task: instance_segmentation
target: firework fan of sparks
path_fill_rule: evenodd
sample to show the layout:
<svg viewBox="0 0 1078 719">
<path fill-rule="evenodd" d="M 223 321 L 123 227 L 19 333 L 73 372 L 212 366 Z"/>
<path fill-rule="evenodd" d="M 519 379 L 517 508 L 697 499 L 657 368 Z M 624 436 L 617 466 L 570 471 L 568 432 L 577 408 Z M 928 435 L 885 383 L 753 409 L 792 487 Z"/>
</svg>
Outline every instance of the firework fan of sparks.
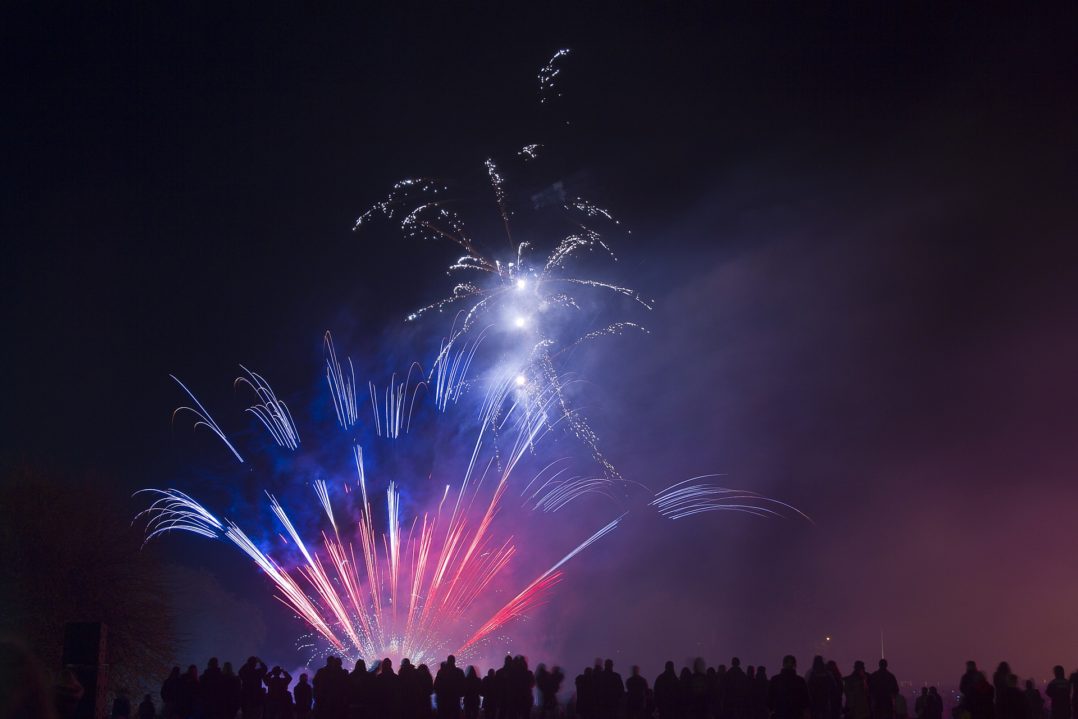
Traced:
<svg viewBox="0 0 1078 719">
<path fill-rule="evenodd" d="M 567 396 L 568 381 L 559 364 L 569 349 L 597 338 L 645 329 L 636 322 L 622 319 L 581 328 L 588 293 L 620 298 L 646 312 L 653 304 L 633 289 L 575 272 L 579 258 L 593 253 L 617 261 L 600 228 L 619 227 L 610 212 L 581 198 L 564 199 L 561 207 L 573 220 L 572 229 L 543 254 L 527 242 L 514 242 L 505 180 L 493 158 L 483 164 L 511 254 L 501 259 L 467 233 L 463 220 L 445 199 L 447 186 L 432 179 L 406 179 L 395 184 L 387 197 L 357 218 L 357 229 L 379 215 L 398 222 L 405 236 L 452 242 L 464 251 L 448 269 L 464 276 L 447 296 L 408 315 L 411 322 L 460 304 L 450 331 L 439 347 L 427 375 L 416 363 L 381 387 L 368 382 L 372 433 L 382 441 L 398 441 L 411 432 L 415 409 L 428 396 L 439 414 L 447 412 L 468 393 L 478 398 L 477 432 L 464 469 L 439 466 L 439 481 L 452 475 L 435 507 L 405 516 L 399 479 L 386 483 L 384 520 L 375 523 L 375 497 L 366 476 L 363 447 L 354 442 L 350 452 L 355 476 L 346 482 L 315 480 L 312 488 L 325 526 L 314 538 L 304 536 L 275 494 L 265 493 L 289 557 L 282 559 L 228 518 L 221 518 L 179 489 L 146 489 L 153 501 L 140 515 L 147 522 L 147 541 L 177 530 L 231 543 L 259 567 L 274 587 L 275 596 L 309 627 L 313 639 L 305 645 L 358 658 L 408 657 L 415 661 L 431 660 L 451 650 L 466 657 L 545 601 L 571 559 L 618 528 L 629 511 L 649 511 L 671 520 L 711 511 L 737 511 L 762 516 L 780 516 L 794 508 L 751 492 L 718 487 L 700 476 L 653 493 L 643 484 L 625 479 L 600 450 L 598 436 Z M 618 508 L 556 562 L 522 583 L 508 570 L 518 557 L 518 543 L 498 518 L 515 496 L 523 509 L 539 513 L 557 512 L 585 496 L 605 496 Z M 246 409 L 280 449 L 299 452 L 301 438 L 290 411 L 263 376 L 240 365 L 243 373 L 233 384 L 253 391 L 256 402 Z M 355 368 L 350 357 L 341 362 L 328 331 L 324 337 L 325 377 L 338 427 L 348 434 L 361 424 Z M 526 482 L 517 479 L 523 459 L 534 457 L 542 438 L 565 431 L 580 440 L 597 464 L 598 476 L 575 473 L 564 458 L 548 462 Z M 238 449 L 188 387 L 172 375 L 191 403 L 175 410 L 173 417 L 188 415 L 222 441 L 239 462 L 245 462 Z M 560 94 L 555 86 L 561 49 L 539 73 L 542 101 Z M 541 145 L 531 143 L 516 155 L 525 162 L 536 159 Z M 630 491 L 648 495 L 636 507 L 626 507 Z M 499 592 L 512 598 L 494 607 L 484 600 Z M 478 360 L 485 346 L 495 345 L 494 361 Z M 351 500 L 342 511 L 340 494 Z"/>
<path fill-rule="evenodd" d="M 624 514 L 603 524 L 554 564 L 519 589 L 502 606 L 485 615 L 476 615 L 479 598 L 503 576 L 518 550 L 511 536 L 499 528 L 496 517 L 509 495 L 519 463 L 549 430 L 549 409 L 554 400 L 551 392 L 539 393 L 536 405 L 532 395 L 518 393 L 511 381 L 493 385 L 483 403 L 484 416 L 461 482 L 447 484 L 435 509 L 410 518 L 402 517 L 400 486 L 391 480 L 385 492 L 385 523 L 377 529 L 360 445 L 352 447 L 355 476 L 344 485 L 347 495 L 359 495 L 358 519 L 335 511 L 329 482 L 316 480 L 312 487 L 328 526 L 313 543 L 304 538 L 277 497 L 267 492 L 268 504 L 283 532 L 283 538 L 301 557 L 291 569 L 260 546 L 235 521 L 219 517 L 188 494 L 177 489 L 146 489 L 154 501 L 140 514 L 147 520 L 147 541 L 176 530 L 230 542 L 259 566 L 274 587 L 277 598 L 292 610 L 331 650 L 354 657 L 406 656 L 415 660 L 434 659 L 440 652 L 455 651 L 465 656 L 509 623 L 533 610 L 562 578 L 562 565 L 616 528 Z M 252 387 L 259 402 L 248 408 L 278 446 L 294 452 L 299 448 L 299 433 L 288 410 L 262 375 L 240 366 L 244 373 L 234 384 Z M 386 419 L 405 434 L 415 403 L 407 380 L 390 384 L 385 405 L 372 404 L 372 424 L 377 435 L 393 440 L 399 433 L 386 431 Z M 336 409 L 353 405 L 354 383 L 339 381 L 339 364 L 330 333 L 325 334 L 327 385 Z M 207 427 L 238 458 L 239 452 L 193 393 L 176 379 L 197 408 L 195 427 Z M 497 464 L 486 450 L 494 428 L 499 429 L 503 448 Z M 466 377 L 466 366 L 446 382 L 449 392 Z M 341 427 L 347 431 L 354 425 L 344 420 Z M 542 490 L 532 494 L 544 501 Z"/>
<path fill-rule="evenodd" d="M 505 577 L 518 548 L 495 520 L 511 492 L 519 464 L 549 432 L 557 395 L 552 388 L 540 392 L 522 391 L 514 380 L 495 382 L 484 397 L 478 433 L 460 483 L 446 485 L 436 508 L 409 518 L 402 517 L 400 486 L 391 480 L 385 491 L 385 522 L 377 529 L 360 445 L 352 446 L 353 479 L 341 484 L 344 494 L 359 498 L 358 518 L 335 511 L 329 482 L 317 479 L 312 486 L 327 525 L 313 543 L 304 538 L 277 497 L 267 492 L 268 503 L 289 545 L 300 558 L 291 568 L 264 549 L 233 520 L 221 518 L 179 489 L 146 489 L 154 500 L 140 515 L 147 520 L 147 541 L 176 530 L 230 542 L 260 568 L 275 588 L 275 596 L 305 622 L 320 642 L 311 644 L 356 658 L 394 656 L 424 661 L 453 650 L 465 657 L 501 629 L 539 606 L 562 577 L 562 565 L 618 527 L 627 511 L 605 523 L 493 611 L 483 615 L 480 597 Z M 737 511 L 764 516 L 779 516 L 792 507 L 747 491 L 719 488 L 697 477 L 661 490 L 646 507 L 672 520 L 707 511 Z M 609 494 L 610 480 L 599 477 L 567 477 L 563 459 L 541 468 L 519 491 L 524 508 L 555 511 L 588 494 Z M 278 446 L 296 452 L 300 436 L 291 415 L 263 376 L 241 366 L 244 373 L 235 383 L 253 388 L 259 402 L 248 408 Z M 327 386 L 336 407 L 349 406 L 355 385 L 335 381 L 338 362 L 331 335 L 325 334 Z M 238 458 L 238 451 L 194 394 L 176 378 L 177 383 L 198 408 L 194 425 L 208 428 Z M 467 358 L 449 379 L 442 379 L 448 395 L 467 379 Z M 374 403 L 371 424 L 377 427 L 389 410 Z M 487 449 L 497 429 L 502 449 L 496 456 Z M 399 384 L 397 406 L 404 406 L 408 380 Z M 414 404 L 414 392 L 400 425 L 407 427 Z M 467 345 L 460 353 L 475 352 Z"/>
</svg>

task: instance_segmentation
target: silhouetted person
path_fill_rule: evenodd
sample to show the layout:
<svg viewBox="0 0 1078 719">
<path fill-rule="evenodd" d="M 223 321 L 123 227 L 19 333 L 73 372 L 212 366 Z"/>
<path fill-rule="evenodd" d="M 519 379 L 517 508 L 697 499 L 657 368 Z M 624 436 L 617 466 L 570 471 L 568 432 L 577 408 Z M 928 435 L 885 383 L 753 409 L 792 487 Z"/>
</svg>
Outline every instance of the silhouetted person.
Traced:
<svg viewBox="0 0 1078 719">
<path fill-rule="evenodd" d="M 596 682 L 593 676 L 593 667 L 586 667 L 582 673 L 575 678 L 574 682 L 576 690 L 575 706 L 577 715 L 583 719 L 594 719 L 597 706 L 596 691 Z"/>
<path fill-rule="evenodd" d="M 626 700 L 626 719 L 646 719 L 648 685 L 646 679 L 641 675 L 639 666 L 633 665 L 630 676 L 625 682 Z"/>
<path fill-rule="evenodd" d="M 931 685 L 928 692 L 927 715 L 929 719 L 943 719 L 944 710 L 942 697 L 939 693 L 937 687 Z"/>
<path fill-rule="evenodd" d="M 481 704 L 482 682 L 474 666 L 469 666 L 465 674 L 463 686 L 463 703 L 465 719 L 478 719 Z"/>
<path fill-rule="evenodd" d="M 613 670 L 613 660 L 607 659 L 604 663 L 603 669 L 598 682 L 598 713 L 599 719 L 617 719 L 620 715 L 622 702 L 625 691 L 625 687 L 621 675 Z"/>
<path fill-rule="evenodd" d="M 200 681 L 203 715 L 212 719 L 222 719 L 224 712 L 223 707 L 222 674 L 217 657 L 209 659 L 207 666 L 200 677 Z"/>
<path fill-rule="evenodd" d="M 690 676 L 688 710 L 690 719 L 707 719 L 711 701 L 711 693 L 708 684 L 706 663 L 703 658 L 697 657 L 693 663 L 693 670 Z"/>
<path fill-rule="evenodd" d="M 292 679 L 291 675 L 279 666 L 275 666 L 263 679 L 268 691 L 266 696 L 265 705 L 266 719 L 287 719 L 292 699 L 291 694 L 288 689 Z"/>
<path fill-rule="evenodd" d="M 423 719 L 429 719 L 431 712 L 431 698 L 434 692 L 434 678 L 431 673 L 429 667 L 425 664 L 420 664 L 416 671 L 417 687 L 417 704 Z"/>
<path fill-rule="evenodd" d="M 830 719 L 830 705 L 833 694 L 834 677 L 821 656 L 817 654 L 814 658 L 813 663 L 806 677 L 806 681 L 809 693 L 810 711 L 812 719 Z"/>
<path fill-rule="evenodd" d="M 846 719 L 869 719 L 871 711 L 868 677 L 863 660 L 855 661 L 853 672 L 843 680 L 846 709 Z"/>
<path fill-rule="evenodd" d="M 392 667 L 392 661 L 388 658 L 384 658 L 377 674 L 375 683 L 376 711 L 374 715 L 380 719 L 398 719 L 400 715 L 400 698 L 398 678 Z M 316 708 L 317 706 L 317 688 L 316 690 Z"/>
<path fill-rule="evenodd" d="M 961 703 L 968 707 L 969 702 L 972 697 L 973 687 L 980 681 L 985 679 L 984 674 L 977 667 L 975 662 L 971 660 L 966 662 L 966 671 L 959 680 L 959 691 L 962 696 Z"/>
<path fill-rule="evenodd" d="M 238 673 L 241 684 L 241 706 L 243 714 L 243 719 L 259 719 L 262 714 L 264 698 L 263 680 L 268 667 L 258 658 L 251 655 Z"/>
<path fill-rule="evenodd" d="M 715 717 L 718 719 L 725 719 L 725 714 L 724 689 L 727 672 L 726 666 L 720 664 L 718 668 L 708 667 L 706 672 L 708 692 L 708 712 L 710 717 Z"/>
<path fill-rule="evenodd" d="M 928 719 L 928 687 L 926 686 L 921 688 L 920 693 L 915 701 L 914 710 L 915 719 Z"/>
<path fill-rule="evenodd" d="M 998 710 L 1001 704 L 1005 699 L 1006 690 L 1009 684 L 1009 678 L 1013 675 L 1008 662 L 1002 661 L 998 666 L 992 677 L 992 682 L 994 690 L 994 695 Z"/>
<path fill-rule="evenodd" d="M 506 719 L 511 715 L 513 710 L 511 704 L 510 687 L 513 670 L 513 658 L 508 655 L 504 658 L 502 667 L 495 671 L 495 692 L 497 696 L 497 715 L 498 719 Z"/>
<path fill-rule="evenodd" d="M 517 655 L 512 660 L 510 673 L 508 674 L 509 682 L 507 689 L 507 702 L 511 719 L 526 719 L 530 716 L 533 703 L 533 691 L 535 684 L 534 673 L 528 668 L 527 661 L 523 656 Z"/>
<path fill-rule="evenodd" d="M 308 719 L 311 715 L 313 696 L 312 688 L 307 673 L 302 673 L 297 684 L 293 690 L 296 719 Z"/>
<path fill-rule="evenodd" d="M 751 665 L 747 665 L 745 670 L 746 676 L 746 716 L 752 719 L 753 714 L 752 697 L 752 693 L 755 680 L 755 666 Z"/>
<path fill-rule="evenodd" d="M 138 707 L 137 716 L 141 719 L 155 719 L 156 715 L 156 709 L 151 694 L 146 694 Z"/>
<path fill-rule="evenodd" d="M 131 707 L 130 700 L 124 689 L 120 689 L 115 696 L 112 709 L 112 714 L 113 719 L 129 719 L 131 715 Z"/>
<path fill-rule="evenodd" d="M 220 688 L 221 696 L 221 710 L 223 719 L 235 719 L 237 713 L 242 705 L 242 694 L 240 678 L 236 675 L 230 662 L 225 662 L 222 667 Z"/>
<path fill-rule="evenodd" d="M 459 719 L 461 699 L 463 695 L 465 675 L 456 665 L 454 655 L 449 655 L 446 661 L 440 668 L 434 680 L 434 689 L 437 705 L 437 715 L 439 719 Z"/>
<path fill-rule="evenodd" d="M 752 719 L 768 719 L 770 712 L 768 701 L 770 683 L 764 666 L 757 664 L 754 682 L 750 690 L 750 706 Z"/>
<path fill-rule="evenodd" d="M 328 676 L 328 695 L 330 703 L 330 716 L 334 719 L 347 719 L 349 704 L 350 689 L 349 674 L 344 668 L 341 657 L 332 656 L 327 659 L 330 669 Z"/>
<path fill-rule="evenodd" d="M 1005 678 L 1005 686 L 996 693 L 996 714 L 998 719 L 1026 719 L 1026 700 L 1023 691 L 1018 688 L 1018 677 L 1008 671 Z"/>
<path fill-rule="evenodd" d="M 693 673 L 689 667 L 683 667 L 679 674 L 679 680 L 678 684 L 679 688 L 678 695 L 679 700 L 678 711 L 678 716 L 682 719 L 692 716 L 693 710 Z"/>
<path fill-rule="evenodd" d="M 536 668 L 534 673 L 535 679 L 535 684 L 539 697 L 540 717 L 543 717 L 544 709 L 546 703 L 545 698 L 549 685 L 549 672 L 544 663 L 540 663 Z"/>
<path fill-rule="evenodd" d="M 535 681 L 540 699 L 540 719 L 546 719 L 556 717 L 557 713 L 557 698 L 564 676 L 559 667 L 555 666 L 549 671 L 540 663 L 535 673 Z"/>
<path fill-rule="evenodd" d="M 178 710 L 181 719 L 189 719 L 194 716 L 199 704 L 199 682 L 198 671 L 196 665 L 190 665 L 187 670 L 181 677 L 179 688 Z"/>
<path fill-rule="evenodd" d="M 1026 715 L 1027 719 L 1044 719 L 1044 699 L 1032 680 L 1025 681 L 1025 691 Z"/>
<path fill-rule="evenodd" d="M 330 719 L 332 701 L 330 697 L 330 690 L 332 667 L 332 657 L 327 657 L 325 664 L 316 671 L 312 681 L 312 690 L 314 705 L 314 714 L 317 719 Z M 241 669 L 241 677 L 243 673 Z"/>
<path fill-rule="evenodd" d="M 994 719 L 995 714 L 994 689 L 983 674 L 979 672 L 969 688 L 969 692 L 966 696 L 965 707 L 970 712 L 970 719 Z"/>
<path fill-rule="evenodd" d="M 551 670 L 550 679 L 550 687 L 551 691 L 548 694 L 547 706 L 544 707 L 544 711 L 549 711 L 551 717 L 556 717 L 558 712 L 558 696 L 562 688 L 565 679 L 565 675 L 560 666 L 555 665 Z"/>
<path fill-rule="evenodd" d="M 905 697 L 900 690 L 894 697 L 894 713 L 895 719 L 909 719 L 908 705 Z"/>
<path fill-rule="evenodd" d="M 347 706 L 348 697 L 347 680 L 340 677 L 338 673 L 338 658 L 331 655 L 326 657 L 326 663 L 317 670 L 312 681 L 312 691 L 314 702 L 314 716 L 318 719 L 343 719 Z"/>
<path fill-rule="evenodd" d="M 829 702 L 829 710 L 828 719 L 841 719 L 844 687 L 843 677 L 836 661 L 827 661 L 826 668 L 831 677 L 831 692 Z"/>
<path fill-rule="evenodd" d="M 365 719 L 370 706 L 370 691 L 369 679 L 373 678 L 368 674 L 364 660 L 358 659 L 348 678 L 348 713 L 349 719 Z M 295 695 L 300 686 L 298 685 L 293 691 L 298 713 L 299 697 Z"/>
<path fill-rule="evenodd" d="M 174 666 L 168 676 L 163 683 L 160 693 L 163 704 L 163 710 L 162 712 L 164 719 L 176 719 L 179 715 L 180 670 L 178 666 Z"/>
<path fill-rule="evenodd" d="M 1072 699 L 1072 717 L 1078 718 L 1078 670 L 1074 670 L 1069 677 L 1069 682 L 1071 687 Z"/>
<path fill-rule="evenodd" d="M 403 658 L 400 663 L 397 672 L 401 709 L 401 715 L 403 719 L 418 719 L 429 712 L 429 691 L 425 698 L 427 703 L 426 707 L 422 706 L 424 699 L 417 669 L 413 666 L 408 658 Z"/>
<path fill-rule="evenodd" d="M 483 678 L 481 683 L 482 705 L 484 719 L 497 719 L 499 700 L 495 670 L 491 667 Z"/>
<path fill-rule="evenodd" d="M 879 668 L 869 676 L 869 689 L 873 719 L 894 719 L 894 700 L 899 691 L 898 683 L 894 675 L 889 671 L 886 659 L 881 659 L 878 664 Z"/>
<path fill-rule="evenodd" d="M 783 660 L 781 671 L 771 679 L 769 687 L 769 706 L 775 719 L 803 719 L 805 714 L 809 709 L 809 698 L 807 685 L 804 679 L 796 673 L 796 658 L 791 655 L 786 655 Z"/>
<path fill-rule="evenodd" d="M 1063 667 L 1058 665 L 1053 668 L 1053 678 L 1046 687 L 1046 693 L 1051 702 L 1051 719 L 1070 719 L 1072 709 L 1069 683 L 1066 678 Z"/>
<path fill-rule="evenodd" d="M 719 710 L 724 719 L 747 719 L 746 708 L 748 701 L 748 682 L 746 674 L 741 668 L 739 657 L 732 657 L 730 668 L 721 675 L 720 685 L 720 695 L 717 699 L 720 705 Z"/>
<path fill-rule="evenodd" d="M 673 661 L 667 661 L 663 672 L 654 681 L 654 698 L 655 706 L 659 719 L 675 719 L 679 712 L 679 684 Z"/>
</svg>

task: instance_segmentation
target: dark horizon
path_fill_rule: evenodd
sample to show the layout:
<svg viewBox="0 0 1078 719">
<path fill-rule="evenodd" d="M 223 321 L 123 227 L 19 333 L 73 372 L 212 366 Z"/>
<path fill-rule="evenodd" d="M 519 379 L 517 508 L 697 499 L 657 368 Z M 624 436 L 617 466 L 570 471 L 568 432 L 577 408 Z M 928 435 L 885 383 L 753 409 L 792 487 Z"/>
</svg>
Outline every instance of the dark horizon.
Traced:
<svg viewBox="0 0 1078 719">
<path fill-rule="evenodd" d="M 560 628 L 529 645 L 572 668 L 596 656 L 759 661 L 771 667 L 788 651 L 807 663 L 825 636 L 844 671 L 857 658 L 874 664 L 882 631 L 892 667 L 903 681 L 956 679 L 969 657 L 989 668 L 1006 658 L 1020 675 L 1042 677 L 1057 663 L 1078 667 L 1073 519 L 1078 511 L 1078 380 L 1075 96 L 1077 15 L 1073 9 L 1041 8 L 998 14 L 948 7 L 719 12 L 691 4 L 674 9 L 427 10 L 414 6 L 340 15 L 308 8 L 241 12 L 157 7 L 49 10 L 22 5 L 5 10 L 5 287 L 4 465 L 44 465 L 73 478 L 97 477 L 125 514 L 141 510 L 134 489 L 172 484 L 212 494 L 224 457 L 208 437 L 171 429 L 170 412 L 183 399 L 167 376 L 175 372 L 236 427 L 237 402 L 229 384 L 240 362 L 257 366 L 304 415 L 314 406 L 327 328 L 368 373 L 387 374 L 443 330 L 438 322 L 405 327 L 403 317 L 450 290 L 444 270 L 454 248 L 400 238 L 386 223 L 354 234 L 353 221 L 402 177 L 435 175 L 466 184 L 483 177 L 482 160 L 536 141 L 550 145 L 549 165 L 533 179 L 504 173 L 524 208 L 530 191 L 558 179 L 611 211 L 630 231 L 609 238 L 620 259 L 612 276 L 656 301 L 647 336 L 627 336 L 573 358 L 588 386 L 588 412 L 611 459 L 653 489 L 705 473 L 796 506 L 814 523 L 713 514 L 672 522 L 645 518 L 566 568 L 570 576 L 534 621 Z M 170 537 L 160 550 L 190 594 L 181 601 L 220 609 L 187 613 L 185 655 L 210 656 L 210 641 L 231 637 L 235 654 L 285 654 L 301 631 L 253 567 L 199 537 Z M 536 70 L 560 47 L 572 48 L 556 106 L 539 106 Z M 495 203 L 477 194 L 472 212 L 497 229 Z"/>
</svg>

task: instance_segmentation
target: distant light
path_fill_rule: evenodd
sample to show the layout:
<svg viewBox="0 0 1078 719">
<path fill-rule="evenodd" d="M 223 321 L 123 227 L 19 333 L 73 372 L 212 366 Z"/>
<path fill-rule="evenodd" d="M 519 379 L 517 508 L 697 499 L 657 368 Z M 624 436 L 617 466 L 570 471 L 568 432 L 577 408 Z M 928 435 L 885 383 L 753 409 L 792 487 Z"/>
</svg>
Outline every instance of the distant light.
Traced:
<svg viewBox="0 0 1078 719">
<path fill-rule="evenodd" d="M 525 290 L 527 287 L 527 282 L 526 278 L 519 278 L 516 282 L 516 288 L 519 290 Z"/>
<path fill-rule="evenodd" d="M 827 641 L 831 641 L 831 637 L 830 636 L 826 636 L 825 639 Z"/>
<path fill-rule="evenodd" d="M 523 375 L 517 375 L 515 378 L 515 383 L 518 387 L 523 386 L 527 383 L 527 378 Z"/>
<path fill-rule="evenodd" d="M 514 326 L 519 329 L 524 328 L 527 324 L 527 318 L 523 316 L 517 316 L 514 320 Z"/>
</svg>

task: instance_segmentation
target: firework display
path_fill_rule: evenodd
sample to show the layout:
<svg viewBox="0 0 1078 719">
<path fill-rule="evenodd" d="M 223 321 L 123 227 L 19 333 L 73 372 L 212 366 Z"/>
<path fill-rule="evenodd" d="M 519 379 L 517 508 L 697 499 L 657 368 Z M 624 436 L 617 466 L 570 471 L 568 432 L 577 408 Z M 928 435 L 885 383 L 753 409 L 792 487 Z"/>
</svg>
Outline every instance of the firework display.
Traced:
<svg viewBox="0 0 1078 719">
<path fill-rule="evenodd" d="M 513 241 L 513 215 L 500 166 L 491 158 L 482 163 L 504 237 L 501 253 L 469 233 L 449 197 L 449 185 L 429 178 L 398 181 L 386 198 L 357 218 L 357 230 L 382 217 L 397 223 L 407 239 L 453 243 L 463 251 L 448 270 L 463 277 L 446 296 L 408 315 L 410 323 L 453 317 L 426 371 L 417 362 L 382 385 L 369 381 L 363 398 L 352 358 L 339 356 L 331 333 L 324 334 L 325 382 L 337 430 L 349 446 L 349 476 L 307 477 L 295 470 L 292 486 L 311 485 L 322 524 L 315 535 L 296 522 L 276 493 L 265 492 L 281 547 L 219 515 L 180 489 L 147 489 L 147 541 L 177 530 L 231 543 L 262 570 L 278 598 L 307 626 L 311 646 L 355 658 L 407 657 L 415 661 L 434 660 L 451 651 L 468 657 L 548 599 L 570 560 L 611 533 L 633 513 L 653 512 L 671 520 L 711 511 L 736 511 L 775 516 L 792 508 L 749 491 L 720 488 L 701 476 L 654 492 L 641 478 L 627 477 L 601 449 L 599 435 L 572 398 L 572 348 L 627 331 L 647 332 L 638 320 L 617 315 L 627 306 L 645 314 L 653 303 L 632 288 L 591 276 L 579 263 L 585 256 L 617 261 L 603 231 L 620 227 L 610 212 L 579 197 L 564 197 L 558 208 L 572 228 L 542 250 L 533 240 Z M 435 461 L 428 475 L 367 476 L 369 442 L 424 446 L 426 429 L 413 427 L 413 417 L 426 406 L 427 420 L 475 429 L 453 433 L 459 450 Z M 565 554 L 542 570 L 528 571 L 516 519 L 527 515 L 535 522 L 587 497 L 606 498 L 589 506 L 590 524 L 558 550 Z M 280 452 L 297 457 L 319 441 L 306 431 L 302 440 L 292 412 L 261 374 L 242 366 L 234 387 L 254 397 L 247 409 Z M 175 376 L 171 377 L 192 402 L 175 410 L 218 437 L 240 464 L 245 457 L 192 391 Z M 542 103 L 560 95 L 555 82 L 567 50 L 559 50 L 538 75 Z M 528 144 L 515 157 L 528 164 L 540 155 L 540 144 Z M 578 447 L 588 467 L 582 469 L 571 448 Z M 370 441 L 355 439 L 361 429 Z"/>
</svg>

